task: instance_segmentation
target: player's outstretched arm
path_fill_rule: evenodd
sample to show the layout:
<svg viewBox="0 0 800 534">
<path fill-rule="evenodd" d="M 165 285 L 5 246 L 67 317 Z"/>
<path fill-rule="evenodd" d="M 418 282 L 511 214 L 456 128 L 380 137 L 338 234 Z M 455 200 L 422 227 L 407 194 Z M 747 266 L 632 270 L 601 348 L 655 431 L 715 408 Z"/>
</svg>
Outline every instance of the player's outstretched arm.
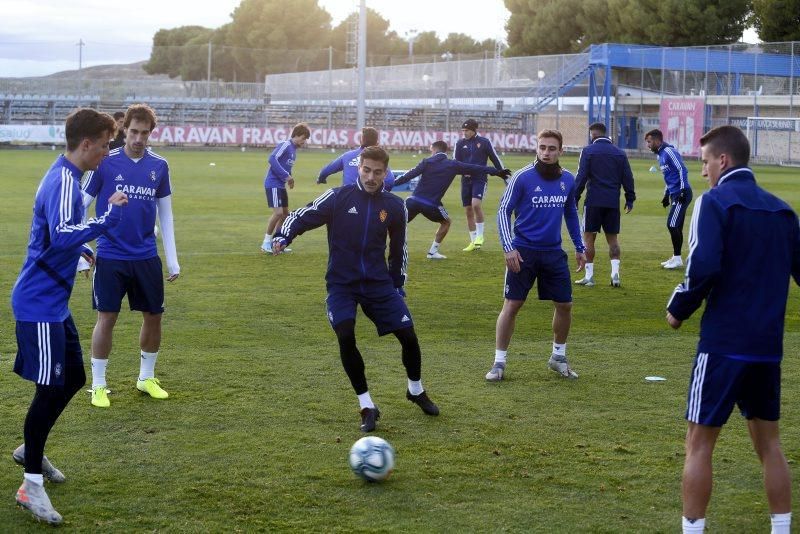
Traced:
<svg viewBox="0 0 800 534">
<path fill-rule="evenodd" d="M 332 215 L 335 198 L 335 190 L 330 189 L 319 197 L 304 207 L 298 209 L 290 212 L 273 239 L 273 252 L 278 253 L 291 243 L 295 237 L 309 230 L 316 228 L 325 224 L 329 221 Z"/>
</svg>

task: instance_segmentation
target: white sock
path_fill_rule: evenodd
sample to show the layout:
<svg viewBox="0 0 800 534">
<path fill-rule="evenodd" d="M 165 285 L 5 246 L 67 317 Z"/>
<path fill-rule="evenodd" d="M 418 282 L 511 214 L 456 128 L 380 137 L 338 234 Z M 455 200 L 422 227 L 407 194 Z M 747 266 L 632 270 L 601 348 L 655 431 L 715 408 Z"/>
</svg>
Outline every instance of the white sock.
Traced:
<svg viewBox="0 0 800 534">
<path fill-rule="evenodd" d="M 496 349 L 495 352 L 495 361 L 494 359 L 495 364 L 501 364 L 505 365 L 506 361 L 507 354 L 507 350 L 502 350 Z"/>
<path fill-rule="evenodd" d="M 588 278 L 593 278 L 593 263 L 586 263 L 585 266 L 585 277 Z"/>
<path fill-rule="evenodd" d="M 614 275 L 619 273 L 620 261 L 619 259 L 612 259 L 611 261 L 610 259 L 611 267 L 611 276 L 613 277 Z"/>
<path fill-rule="evenodd" d="M 102 359 L 91 357 L 92 386 L 92 388 L 100 386 L 104 387 L 107 385 L 106 380 L 106 370 L 108 359 Z"/>
<path fill-rule="evenodd" d="M 672 259 L 674 261 L 682 261 L 682 259 L 680 255 L 675 255 L 677 256 L 673 256 Z"/>
<path fill-rule="evenodd" d="M 682 530 L 684 534 L 699 533 L 703 533 L 705 525 L 705 518 L 701 518 L 689 521 L 686 517 L 682 517 Z"/>
<path fill-rule="evenodd" d="M 359 404 L 361 409 L 368 408 L 375 408 L 374 404 L 368 391 L 358 395 Z"/>
<path fill-rule="evenodd" d="M 140 367 L 139 380 L 145 380 L 150 378 L 154 378 L 154 370 L 156 362 L 158 356 L 158 352 L 146 352 L 142 350 L 141 352 Z"/>
<path fill-rule="evenodd" d="M 561 344 L 554 342 L 553 341 L 552 350 L 552 354 L 558 355 L 561 356 L 565 356 L 566 354 L 566 343 Z"/>
<path fill-rule="evenodd" d="M 484 229 L 485 223 L 476 223 L 476 237 L 483 237 L 484 233 Z"/>
<path fill-rule="evenodd" d="M 421 380 L 415 381 L 408 379 L 408 391 L 413 395 L 417 395 L 421 394 L 424 390 Z"/>
<path fill-rule="evenodd" d="M 791 528 L 791 513 L 784 513 L 782 514 L 770 514 L 772 527 L 771 534 L 790 534 Z"/>
<path fill-rule="evenodd" d="M 433 241 L 429 251 L 429 254 L 434 254 L 439 251 L 440 243 Z"/>
<path fill-rule="evenodd" d="M 43 486 L 43 474 L 36 474 L 24 473 L 24 479 L 28 481 L 36 484 L 40 486 Z"/>
<path fill-rule="evenodd" d="M 470 241 L 472 242 L 475 240 L 477 233 L 476 231 L 471 231 L 469 232 L 470 236 Z"/>
</svg>

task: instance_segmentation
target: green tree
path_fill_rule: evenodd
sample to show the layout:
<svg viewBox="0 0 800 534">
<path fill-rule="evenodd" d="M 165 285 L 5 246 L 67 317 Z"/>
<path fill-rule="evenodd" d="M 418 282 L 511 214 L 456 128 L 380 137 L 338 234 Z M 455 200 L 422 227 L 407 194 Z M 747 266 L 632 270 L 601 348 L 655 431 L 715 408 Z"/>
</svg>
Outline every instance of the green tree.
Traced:
<svg viewBox="0 0 800 534">
<path fill-rule="evenodd" d="M 418 34 L 414 41 L 414 51 L 415 55 L 428 55 L 437 54 L 442 52 L 441 43 L 438 37 L 434 31 L 427 31 Z"/>
<path fill-rule="evenodd" d="M 185 45 L 196 38 L 207 43 L 214 30 L 198 26 L 184 26 L 172 29 L 161 29 L 154 34 L 151 56 L 143 69 L 149 74 L 168 74 L 172 79 L 180 75 L 184 59 Z"/>
<path fill-rule="evenodd" d="M 760 38 L 767 42 L 800 41 L 800 0 L 753 0 L 753 13 L 752 20 Z"/>
<path fill-rule="evenodd" d="M 368 64 L 373 65 L 384 65 L 388 63 L 388 58 L 394 55 L 402 55 L 407 45 L 394 31 L 389 31 L 389 21 L 385 19 L 377 12 L 367 7 L 367 42 Z M 358 12 L 353 12 L 330 31 L 330 44 L 334 49 L 344 51 L 347 46 L 348 36 L 353 26 L 357 26 Z M 344 55 L 339 55 L 340 63 L 335 66 L 344 67 Z"/>
</svg>

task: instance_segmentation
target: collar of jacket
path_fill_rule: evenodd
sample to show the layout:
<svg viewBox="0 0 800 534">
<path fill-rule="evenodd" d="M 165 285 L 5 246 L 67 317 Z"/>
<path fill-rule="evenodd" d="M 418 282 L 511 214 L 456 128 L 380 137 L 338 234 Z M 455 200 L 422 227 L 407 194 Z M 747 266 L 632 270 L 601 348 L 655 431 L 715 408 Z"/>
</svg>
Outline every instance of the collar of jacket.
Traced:
<svg viewBox="0 0 800 534">
<path fill-rule="evenodd" d="M 745 166 L 736 166 L 725 171 L 720 177 L 717 183 L 717 186 L 725 182 L 728 178 L 739 179 L 747 179 L 755 181 L 755 177 L 753 171 L 749 167 Z"/>
<path fill-rule="evenodd" d="M 601 141 L 610 143 L 612 142 L 610 138 L 606 136 L 600 136 L 602 137 L 598 137 L 593 140 L 592 143 L 597 143 L 595 142 Z"/>
</svg>

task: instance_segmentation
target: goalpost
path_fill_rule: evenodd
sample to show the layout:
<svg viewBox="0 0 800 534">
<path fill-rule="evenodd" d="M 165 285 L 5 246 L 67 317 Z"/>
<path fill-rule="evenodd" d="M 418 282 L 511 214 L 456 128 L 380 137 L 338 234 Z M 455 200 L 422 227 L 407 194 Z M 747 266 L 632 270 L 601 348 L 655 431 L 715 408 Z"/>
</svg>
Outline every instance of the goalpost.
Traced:
<svg viewBox="0 0 800 534">
<path fill-rule="evenodd" d="M 800 167 L 800 117 L 747 117 L 746 124 L 746 134 L 751 146 L 751 157 L 755 162 L 777 164 L 783 166 L 795 166 Z"/>
</svg>

